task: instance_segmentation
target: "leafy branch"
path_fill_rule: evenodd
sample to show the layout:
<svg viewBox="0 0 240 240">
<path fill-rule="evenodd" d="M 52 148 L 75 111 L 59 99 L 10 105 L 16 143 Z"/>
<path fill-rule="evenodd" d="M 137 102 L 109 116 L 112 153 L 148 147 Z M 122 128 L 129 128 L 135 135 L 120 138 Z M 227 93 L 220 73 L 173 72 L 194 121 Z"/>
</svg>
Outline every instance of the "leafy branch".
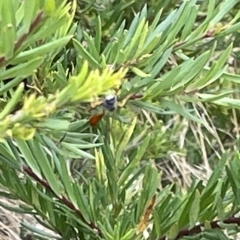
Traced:
<svg viewBox="0 0 240 240">
<path fill-rule="evenodd" d="M 182 1 L 176 6 L 164 1 L 149 1 L 148 6 L 133 0 L 125 3 L 116 0 L 112 5 L 103 0 L 101 9 L 98 3 L 53 0 L 19 1 L 10 0 L 0 6 L 2 17 L 0 28 L 0 82 L 1 106 L 0 121 L 0 179 L 1 195 L 10 199 L 18 199 L 25 203 L 12 206 L 0 205 L 13 211 L 32 215 L 40 224 L 58 235 L 50 235 L 34 226 L 23 224 L 37 238 L 128 240 L 135 239 L 178 239 L 188 236 L 199 240 L 198 232 L 207 238 L 227 239 L 218 228 L 224 228 L 230 236 L 232 224 L 236 224 L 233 234 L 239 232 L 238 226 L 240 171 L 238 143 L 235 138 L 234 147 L 221 144 L 221 134 L 234 127 L 221 128 L 222 114 L 218 114 L 217 120 L 207 112 L 230 110 L 235 112 L 235 128 L 239 129 L 236 122 L 239 105 L 238 92 L 239 75 L 229 71 L 228 63 L 235 46 L 228 39 L 234 38 L 240 27 L 239 20 L 240 14 L 235 12 L 234 7 L 240 2 L 236 0 L 221 1 Z M 179 177 L 186 175 L 191 180 L 183 187 L 173 180 L 165 181 L 164 175 L 168 170 L 174 179 L 174 167 L 178 167 Z M 107 111 L 101 103 L 109 92 L 116 96 L 114 104 L 118 105 L 114 111 Z M 205 180 L 197 179 L 196 169 L 203 167 L 202 162 L 213 165 L 214 169 L 202 169 L 208 173 Z M 94 127 L 89 124 L 90 116 L 102 116 L 101 120 Z M 77 12 L 80 3 L 83 19 Z M 199 154 L 201 159 L 197 166 L 195 159 Z M 186 157 L 190 153 L 194 153 L 192 159 Z M 229 12 L 235 16 L 229 21 Z M 186 168 L 182 171 L 181 162 Z"/>
</svg>

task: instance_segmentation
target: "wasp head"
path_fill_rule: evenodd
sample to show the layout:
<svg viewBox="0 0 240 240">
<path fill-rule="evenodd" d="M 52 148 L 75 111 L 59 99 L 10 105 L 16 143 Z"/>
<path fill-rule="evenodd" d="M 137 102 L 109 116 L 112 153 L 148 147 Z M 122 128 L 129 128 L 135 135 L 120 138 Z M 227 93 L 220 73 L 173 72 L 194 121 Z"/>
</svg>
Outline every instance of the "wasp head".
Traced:
<svg viewBox="0 0 240 240">
<path fill-rule="evenodd" d="M 116 109 L 117 105 L 117 99 L 116 95 L 110 94 L 108 95 L 107 95 L 103 101 L 102 105 L 108 110 L 110 111 L 114 111 Z"/>
</svg>

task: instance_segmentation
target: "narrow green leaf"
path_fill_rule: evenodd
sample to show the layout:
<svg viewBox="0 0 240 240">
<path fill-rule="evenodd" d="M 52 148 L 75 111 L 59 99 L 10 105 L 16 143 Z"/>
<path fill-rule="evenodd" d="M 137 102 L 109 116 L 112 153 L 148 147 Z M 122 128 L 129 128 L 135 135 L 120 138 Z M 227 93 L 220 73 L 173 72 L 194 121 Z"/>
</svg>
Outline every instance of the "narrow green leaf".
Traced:
<svg viewBox="0 0 240 240">
<path fill-rule="evenodd" d="M 45 0 L 44 9 L 47 14 L 52 15 L 54 13 L 56 8 L 55 4 L 55 0 Z"/>
<path fill-rule="evenodd" d="M 175 223 L 171 226 L 170 230 L 167 232 L 168 239 L 171 239 L 169 240 L 174 239 L 175 239 L 178 233 L 179 229 L 178 225 L 179 224 Z"/>
<path fill-rule="evenodd" d="M 104 183 L 104 179 L 103 181 L 105 172 L 104 160 L 102 154 L 95 149 L 95 154 L 96 174 L 98 181 L 102 184 Z"/>
<path fill-rule="evenodd" d="M 175 83 L 182 80 L 182 76 L 180 76 L 187 73 L 188 69 L 184 68 L 184 73 L 180 74 L 182 69 L 180 65 L 179 67 L 177 67 L 171 71 L 165 74 L 160 80 L 161 81 L 156 81 L 152 86 L 148 88 L 146 93 L 145 96 L 152 99 L 157 96 L 162 92 L 167 89 L 173 87 Z M 190 61 L 192 61 L 191 59 Z"/>
<path fill-rule="evenodd" d="M 136 30 L 133 35 L 131 39 L 130 43 L 129 43 L 124 51 L 124 61 L 126 61 L 132 59 L 135 54 L 136 54 L 136 50 L 138 45 L 138 43 L 143 33 L 143 35 L 145 35 L 147 34 L 147 30 L 145 27 L 145 32 L 142 32 L 147 19 L 143 18 L 140 23 L 138 23 Z M 131 32 L 130 33 L 131 35 Z"/>
<path fill-rule="evenodd" d="M 229 238 L 221 231 L 223 230 L 217 229 L 216 228 L 214 229 L 204 231 L 202 235 L 202 239 L 215 240 L 229 240 Z"/>
<path fill-rule="evenodd" d="M 200 203 L 201 195 L 198 189 L 196 189 L 194 199 L 192 203 L 192 205 L 189 212 L 189 218 L 190 226 L 188 227 L 193 228 L 198 220 L 198 218 L 200 207 Z"/>
<path fill-rule="evenodd" d="M 152 23 L 149 27 L 149 33 L 152 33 L 156 27 L 159 22 L 161 16 L 163 11 L 163 9 L 160 9 L 157 13 Z"/>
<path fill-rule="evenodd" d="M 227 175 L 228 175 L 232 189 L 233 193 L 234 193 L 237 204 L 240 205 L 240 181 L 239 172 L 240 170 L 239 157 L 237 156 L 236 155 L 234 160 L 230 162 L 230 166 L 226 166 Z"/>
<path fill-rule="evenodd" d="M 171 88 L 173 91 L 178 88 L 182 86 L 186 86 L 184 85 L 187 84 L 197 76 L 202 70 L 209 60 L 211 56 L 215 49 L 215 44 L 210 51 L 206 51 L 195 60 L 193 61 L 188 61 L 189 66 L 190 67 L 186 69 L 188 70 L 182 80 Z M 194 88 L 191 88 L 190 90 L 187 88 L 186 87 L 186 92 L 187 92 Z M 191 82 L 190 85 L 191 87 Z"/>
<path fill-rule="evenodd" d="M 12 62 L 13 64 L 17 64 L 30 59 L 35 58 L 39 59 L 39 56 L 42 56 L 48 53 L 48 54 L 52 52 L 54 49 L 56 52 L 56 49 L 63 48 L 70 40 L 73 36 L 71 34 L 70 36 L 66 36 L 61 38 L 42 45 L 38 47 L 25 51 L 22 52 L 15 57 Z"/>
<path fill-rule="evenodd" d="M 25 63 L 19 64 L 14 67 L 11 68 L 0 72 L 0 81 L 3 80 L 11 78 L 21 77 L 24 78 L 32 74 L 34 70 L 38 67 L 39 67 L 43 60 L 42 57 L 38 57 L 36 58 L 31 60 Z"/>
<path fill-rule="evenodd" d="M 204 193 L 210 189 L 217 182 L 221 175 L 223 170 L 226 163 L 229 158 L 229 154 L 230 155 L 228 151 L 226 151 L 222 156 L 220 160 L 218 162 L 217 166 L 215 166 L 214 170 L 211 176 L 208 181 L 206 186 L 203 191 L 203 193 Z"/>
<path fill-rule="evenodd" d="M 131 24 L 129 29 L 127 33 L 127 35 L 125 39 L 124 43 L 122 47 L 124 47 L 128 45 L 134 35 L 134 34 L 139 23 L 140 14 L 138 13 L 137 13 Z"/>
<path fill-rule="evenodd" d="M 52 233 L 50 233 L 46 231 L 42 231 L 42 228 L 38 229 L 40 228 L 36 228 L 36 226 L 28 223 L 29 222 L 22 222 L 21 225 L 22 223 L 23 227 L 31 232 L 38 234 L 41 236 L 47 237 L 49 239 L 59 239 L 59 240 L 62 238 L 60 237 L 59 236 Z"/>
<path fill-rule="evenodd" d="M 55 163 L 57 170 L 58 168 L 59 175 L 63 184 L 65 188 L 65 190 L 70 200 L 76 208 L 77 204 L 74 192 L 72 185 L 71 178 L 70 178 L 68 170 L 66 165 L 67 163 L 61 156 L 57 157 L 57 155 L 52 150 L 53 159 Z"/>
<path fill-rule="evenodd" d="M 233 99 L 228 97 L 224 97 L 224 98 L 216 100 L 217 101 L 213 101 L 213 103 L 218 105 L 227 107 L 231 108 L 240 109 L 240 100 L 238 99 Z"/>
<path fill-rule="evenodd" d="M 80 185 L 78 183 L 74 183 L 73 186 L 73 193 L 75 194 L 75 198 L 77 202 L 77 207 L 82 214 L 85 221 L 89 222 L 90 220 L 90 208 L 88 200 L 86 197 L 82 186 L 78 186 Z"/>
<path fill-rule="evenodd" d="M 215 6 L 216 6 L 216 0 L 211 0 L 213 1 L 208 1 L 207 14 L 207 19 L 209 19 L 213 18 L 213 17 L 216 12 L 216 10 L 217 10 Z"/>
<path fill-rule="evenodd" d="M 74 131 L 78 131 L 76 130 L 81 129 L 89 122 L 85 119 L 81 119 L 83 120 L 78 120 L 70 123 L 69 128 L 69 130 L 70 132 Z M 90 133 L 89 137 L 91 135 Z M 82 130 L 81 132 L 83 132 Z"/>
<path fill-rule="evenodd" d="M 0 84 L 0 94 L 2 94 L 6 92 L 10 89 L 16 86 L 22 81 L 22 77 L 16 77 L 10 81 L 9 82 L 5 84 L 3 80 Z"/>
<path fill-rule="evenodd" d="M 224 221 L 225 215 L 223 200 L 221 197 L 218 197 L 217 200 L 217 204 L 216 209 L 217 207 L 217 213 L 218 219 L 221 219 L 219 220 Z"/>
<path fill-rule="evenodd" d="M 221 20 L 235 5 L 239 2 L 236 0 L 227 0 L 229 1 L 224 1 L 220 3 L 219 8 L 218 8 L 216 13 L 218 14 L 214 15 L 212 16 L 214 16 L 210 23 L 211 26 L 214 26 L 221 21 Z"/>
<path fill-rule="evenodd" d="M 1 155 L 2 155 L 8 159 L 12 161 L 16 160 L 15 159 L 15 158 L 11 150 L 11 149 L 7 144 L 1 143 L 0 145 L 0 149 Z"/>
<path fill-rule="evenodd" d="M 146 40 L 148 32 L 149 32 L 148 29 L 148 22 L 146 22 L 144 26 L 141 34 L 140 37 L 138 44 L 137 49 L 134 55 L 133 54 L 133 59 L 139 59 L 137 58 L 141 57 L 142 53 L 144 50 L 143 46 Z"/>
<path fill-rule="evenodd" d="M 117 201 L 118 197 L 119 193 L 118 195 L 119 190 L 117 185 L 117 181 L 116 170 L 114 169 L 109 170 L 109 168 L 107 172 L 106 170 L 107 179 L 109 180 L 107 182 L 109 191 L 111 198 L 112 203 L 115 203 Z"/>
<path fill-rule="evenodd" d="M 160 47 L 160 51 L 156 50 L 156 56 L 159 54 L 161 54 L 161 56 L 162 57 L 158 58 L 157 57 L 152 61 L 153 66 L 151 66 L 149 62 L 147 65 L 149 66 L 149 70 L 147 66 L 146 69 L 149 72 L 151 72 L 151 77 L 146 79 L 152 80 L 150 81 L 152 85 L 153 80 L 157 75 L 158 77 L 159 71 L 161 71 L 164 66 L 168 60 L 172 52 L 172 48 L 168 48 L 167 50 L 162 53 L 162 49 Z"/>
<path fill-rule="evenodd" d="M 141 216 L 142 216 L 146 207 L 146 203 L 147 205 L 148 203 L 156 193 L 156 192 L 158 185 L 159 182 L 158 171 L 154 165 L 148 164 L 145 169 L 144 177 L 143 180 L 142 185 L 142 189 L 141 193 L 137 207 L 137 211 L 136 216 L 137 221 L 139 221 Z"/>
<path fill-rule="evenodd" d="M 8 1 L 1 5 L 2 9 L 2 14 L 0 15 L 5 16 L 1 18 L 1 30 L 0 35 L 1 33 L 1 38 L 2 50 L 4 54 L 5 54 L 7 58 L 11 58 L 13 55 L 14 45 L 16 37 L 16 27 L 15 10 L 15 6 L 16 8 L 14 1 Z"/>
<path fill-rule="evenodd" d="M 91 154 L 86 151 L 84 151 L 80 149 L 77 148 L 80 146 L 77 146 L 79 145 L 63 142 L 60 144 L 65 148 L 74 153 L 77 155 L 79 156 L 77 157 L 81 157 L 89 159 L 94 159 L 94 158 Z"/>
<path fill-rule="evenodd" d="M 95 39 L 95 46 L 98 53 L 100 53 L 101 44 L 102 34 L 102 28 L 101 19 L 99 15 L 97 18 L 97 20 L 96 35 L 94 41 Z"/>
<path fill-rule="evenodd" d="M 3 53 L 6 57 L 6 59 L 8 59 L 12 58 L 14 50 L 14 45 L 16 37 L 16 31 L 14 27 L 10 22 L 8 25 L 2 28 L 1 40 L 3 45 L 4 52 Z"/>
<path fill-rule="evenodd" d="M 122 153 L 126 147 L 133 133 L 137 120 L 137 118 L 135 117 L 132 122 L 128 129 L 124 134 L 117 147 L 116 155 L 116 159 L 117 161 L 121 161 L 121 157 Z"/>
<path fill-rule="evenodd" d="M 240 83 L 240 76 L 236 74 L 227 73 L 223 73 L 222 76 L 223 79 L 227 81 L 235 82 L 236 83 Z"/>
<path fill-rule="evenodd" d="M 194 42 L 197 39 L 201 38 L 202 34 L 208 30 L 209 24 L 209 23 L 213 17 L 217 14 L 215 7 L 216 5 L 216 1 L 214 0 L 210 1 L 208 1 L 207 13 L 205 14 L 207 15 L 204 21 L 193 31 L 190 34 L 188 38 L 193 40 Z M 191 43 L 191 40 L 190 41 Z"/>
<path fill-rule="evenodd" d="M 192 31 L 193 28 L 196 21 L 197 15 L 198 17 L 199 6 L 197 6 L 195 5 L 195 1 L 189 3 L 193 4 L 192 5 L 190 11 L 189 9 L 190 13 L 189 12 L 188 16 L 189 14 L 188 21 L 186 21 L 183 29 L 181 33 L 181 39 L 182 41 L 189 37 L 189 35 Z"/>
<path fill-rule="evenodd" d="M 4 157 L 5 156 L 0 155 L 0 161 L 5 164 L 6 164 L 10 167 L 14 169 L 17 169 L 19 172 L 20 167 L 21 169 L 21 164 L 19 162 L 13 161 L 8 158 Z"/>
<path fill-rule="evenodd" d="M 119 239 L 124 240 L 129 240 L 133 239 L 136 233 L 136 230 L 134 229 L 132 229 L 128 231 L 124 234 L 126 235 L 124 235 Z"/>
<path fill-rule="evenodd" d="M 213 101 L 220 100 L 225 97 L 230 95 L 230 94 L 234 93 L 234 90 L 228 90 L 216 95 L 210 94 L 206 94 L 202 93 L 204 94 L 199 93 L 197 94 L 200 98 L 201 101 L 205 101 L 208 102 Z"/>
<path fill-rule="evenodd" d="M 19 149 L 24 158 L 24 159 L 34 173 L 40 178 L 42 178 L 41 171 L 39 167 L 37 159 L 34 158 L 33 154 L 28 145 L 27 142 L 19 139 L 16 139 L 17 146 Z"/>
<path fill-rule="evenodd" d="M 31 143 L 32 148 L 32 152 L 33 150 L 35 156 L 37 156 L 36 160 L 43 174 L 51 188 L 54 193 L 58 196 L 62 195 L 61 194 L 61 190 L 59 182 L 53 171 L 53 166 L 50 165 L 50 158 L 48 157 L 47 156 L 43 148 L 37 140 L 33 139 Z"/>
<path fill-rule="evenodd" d="M 33 2 L 34 1 L 28 0 L 24 0 L 23 4 L 24 8 L 24 9 L 23 21 L 24 33 L 28 33 L 29 31 L 30 26 L 33 20 L 36 15 L 37 11 L 39 8 L 39 2 L 38 0 Z"/>
<path fill-rule="evenodd" d="M 124 186 L 121 190 L 120 195 L 119 193 L 119 198 L 125 200 L 125 198 L 130 198 L 131 196 L 129 193 L 128 196 L 125 196 L 127 191 L 133 186 L 134 181 L 138 180 L 138 178 L 142 175 L 144 175 L 145 169 L 145 167 L 142 167 L 136 171 L 130 168 L 127 169 L 132 171 L 127 173 L 125 171 L 123 176 L 123 174 L 122 174 L 120 179 L 119 180 L 118 186 Z M 134 195 L 138 193 L 131 192 L 132 195 Z M 128 178 L 126 177 L 129 176 Z M 124 178 L 125 176 L 125 180 Z"/>
<path fill-rule="evenodd" d="M 153 223 L 153 232 L 155 232 L 158 239 L 159 238 L 160 238 L 161 235 L 163 235 L 162 232 L 161 224 L 162 226 L 161 220 L 156 212 L 157 211 L 153 211 L 153 220 L 154 218 Z"/>
<path fill-rule="evenodd" d="M 85 39 L 87 43 L 87 48 L 89 51 L 89 53 L 92 57 L 94 59 L 98 62 L 100 62 L 100 56 L 96 48 L 94 39 L 91 37 L 85 32 L 83 34 Z"/>
<path fill-rule="evenodd" d="M 171 23 L 172 25 L 172 26 L 166 34 L 166 40 L 167 42 L 171 42 L 175 40 L 176 36 L 182 28 L 186 22 L 186 18 L 188 17 L 189 11 L 189 7 L 190 1 L 184 1 L 180 6 L 177 11 L 173 18 Z"/>
<path fill-rule="evenodd" d="M 148 197 L 148 200 L 150 200 L 155 194 L 158 187 L 159 179 L 158 175 L 158 171 L 154 165 L 149 165 L 146 167 L 145 174 L 143 181 L 143 188 L 148 194 L 144 197 Z"/>
<path fill-rule="evenodd" d="M 169 28 L 173 21 L 174 16 L 175 17 L 177 10 L 173 10 L 168 14 L 166 19 L 159 24 L 154 31 L 150 34 L 149 35 L 144 45 L 144 48 L 148 48 L 150 43 L 153 44 L 153 39 L 158 40 L 157 44 L 161 43 L 161 41 L 159 41 L 159 39 L 164 31 Z M 166 41 L 165 44 L 167 43 Z M 149 50 L 148 53 L 150 52 Z"/>
<path fill-rule="evenodd" d="M 118 185 L 121 186 L 122 186 L 129 177 L 133 171 L 138 165 L 144 154 L 148 146 L 151 139 L 151 136 L 149 135 L 147 135 L 143 142 L 138 148 L 137 152 L 133 159 L 127 166 L 123 171 L 120 177 L 119 176 Z"/>
<path fill-rule="evenodd" d="M 119 42 L 119 39 L 124 40 L 126 35 L 126 31 L 124 31 L 125 27 L 125 21 L 123 21 L 120 27 L 116 30 L 115 34 L 114 34 L 109 42 L 103 51 L 103 56 L 108 56 L 109 52 L 111 52 L 112 44 L 112 42 Z M 122 47 L 122 44 L 121 45 Z"/>
<path fill-rule="evenodd" d="M 116 64 L 117 63 L 122 63 L 123 61 L 124 60 L 119 58 L 120 51 L 119 47 L 120 43 L 119 44 L 118 40 L 117 40 L 113 42 L 112 45 L 111 50 L 109 56 L 107 55 L 106 57 L 110 63 Z"/>
<path fill-rule="evenodd" d="M 1 18 L 1 23 L 2 25 L 0 26 L 7 26 L 8 24 L 12 24 L 14 27 L 15 29 L 16 25 L 15 14 L 16 7 L 17 7 L 15 2 L 13 1 L 9 1 L 5 2 L 5 3 L 1 5 L 2 15 L 2 16 L 4 15 L 5 16 Z"/>
<path fill-rule="evenodd" d="M 163 100 L 161 103 L 163 108 L 165 107 L 170 109 L 170 110 L 174 111 L 179 114 L 188 119 L 202 124 L 206 124 L 204 123 L 206 122 L 201 119 L 191 114 L 188 109 L 187 109 L 181 105 L 177 104 L 176 103 Z"/>
<path fill-rule="evenodd" d="M 67 130 L 69 127 L 69 123 L 70 125 L 69 121 L 57 119 L 49 118 L 45 120 L 40 123 L 37 124 L 38 127 L 43 128 L 55 130 Z"/>
<path fill-rule="evenodd" d="M 24 84 L 23 83 L 19 84 L 19 85 L 17 89 L 14 93 L 11 99 L 9 100 L 4 108 L 0 114 L 0 119 L 1 119 L 5 118 L 9 113 L 10 115 L 10 113 L 18 103 L 20 100 L 22 96 L 22 93 L 24 89 Z"/>
<path fill-rule="evenodd" d="M 83 59 L 88 61 L 89 65 L 94 69 L 98 68 L 99 70 L 100 66 L 100 65 L 91 55 L 76 39 L 73 39 L 73 44 L 76 49 L 78 53 Z"/>
<path fill-rule="evenodd" d="M 228 46 L 228 47 L 221 55 L 218 59 L 213 65 L 207 75 L 194 82 L 195 83 L 191 84 L 191 88 L 189 88 L 189 92 L 190 91 L 193 89 L 201 89 L 212 83 L 220 78 L 225 71 L 225 70 L 223 67 L 227 60 L 231 52 L 232 48 L 232 44 Z"/>
<path fill-rule="evenodd" d="M 156 48 L 160 41 L 162 36 L 162 33 L 160 33 L 155 35 L 151 34 L 149 35 L 153 38 L 147 38 L 145 41 L 143 48 L 144 49 L 141 54 L 142 54 L 143 57 L 146 54 L 148 54 L 154 50 L 154 48 Z M 163 44 L 162 48 L 166 47 Z"/>
<path fill-rule="evenodd" d="M 148 111 L 151 112 L 164 115 L 170 115 L 175 114 L 175 111 L 168 111 L 164 110 L 164 108 L 160 105 L 156 105 L 158 104 L 142 101 L 138 101 L 134 100 L 130 102 L 135 106 L 139 107 L 140 108 Z"/>
<path fill-rule="evenodd" d="M 107 23 L 105 24 L 104 25 L 104 30 L 109 29 L 111 25 L 112 24 L 116 22 L 116 20 L 118 17 L 119 15 L 119 19 L 120 19 L 124 18 L 121 16 L 123 16 L 123 12 L 125 12 L 125 9 L 129 7 L 130 6 L 135 3 L 135 0 L 130 0 L 128 1 L 124 4 L 123 2 L 119 2 L 119 4 L 117 5 L 115 5 L 114 10 L 111 15 L 108 19 L 109 19 Z"/>
<path fill-rule="evenodd" d="M 150 77 L 151 75 L 152 74 L 147 74 L 138 68 L 135 67 L 131 67 L 131 70 L 138 76 L 142 77 L 143 78 Z"/>
<path fill-rule="evenodd" d="M 217 35 L 219 38 L 222 37 L 227 36 L 238 31 L 239 31 L 240 27 L 240 23 L 239 22 L 235 24 L 231 26 L 230 26 L 227 28 L 223 30 Z"/>
<path fill-rule="evenodd" d="M 2 202 L 0 202 L 0 206 L 9 211 L 21 214 L 24 214 L 29 213 L 27 211 L 19 207 L 9 206 L 10 205 Z"/>
<path fill-rule="evenodd" d="M 192 207 L 196 197 L 196 192 L 198 188 L 201 183 L 199 182 L 194 188 L 192 191 L 193 192 L 189 192 L 184 202 L 183 201 L 181 202 L 185 205 L 184 206 L 181 211 L 181 214 L 178 221 L 178 225 L 180 229 L 184 228 L 187 224 L 188 225 L 190 219 L 190 215 L 187 213 L 190 213 L 190 211 L 195 211 L 190 209 L 192 208 Z M 196 204 L 199 208 L 200 201 L 199 196 L 201 194 L 197 193 L 198 200 L 197 198 L 196 200 Z M 199 212 L 199 209 L 197 209 L 197 212 Z M 193 220 L 195 220 L 194 218 Z"/>
<path fill-rule="evenodd" d="M 33 35 L 29 37 L 30 38 L 26 40 L 26 44 L 29 44 L 37 41 L 41 39 L 43 39 L 49 36 L 51 36 L 51 34 L 56 32 L 66 23 L 67 19 L 66 15 L 60 16 L 57 20 L 53 21 L 50 19 L 49 18 L 49 22 L 46 23 L 46 27 L 40 29 Z"/>
</svg>

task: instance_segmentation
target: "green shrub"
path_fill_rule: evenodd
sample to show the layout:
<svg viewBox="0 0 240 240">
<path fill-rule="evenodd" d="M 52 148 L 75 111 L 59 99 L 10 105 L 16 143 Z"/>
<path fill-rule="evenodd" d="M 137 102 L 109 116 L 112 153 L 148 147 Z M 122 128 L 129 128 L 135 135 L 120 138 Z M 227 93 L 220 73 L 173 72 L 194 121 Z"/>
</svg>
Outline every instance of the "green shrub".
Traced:
<svg viewBox="0 0 240 240">
<path fill-rule="evenodd" d="M 240 201 L 239 192 L 240 181 L 239 174 L 240 169 L 237 137 L 233 136 L 233 132 L 226 134 L 233 126 L 237 128 L 237 120 L 239 105 L 238 92 L 239 76 L 226 64 L 232 58 L 237 59 L 236 41 L 240 27 L 238 21 L 240 14 L 236 9 L 239 4 L 238 0 L 218 1 L 148 1 L 148 6 L 142 1 L 82 1 L 26 0 L 22 1 L 10 0 L 0 2 L 1 19 L 0 24 L 0 92 L 1 96 L 0 131 L 0 174 L 1 197 L 22 202 L 17 207 L 0 203 L 4 208 L 23 214 L 31 214 L 46 230 L 41 230 L 28 223 L 22 223 L 22 228 L 31 232 L 33 239 L 119 239 L 123 240 L 140 239 L 226 239 L 237 234 L 240 220 L 238 214 Z M 114 111 L 108 111 L 102 102 L 109 93 L 117 95 L 117 107 Z M 95 126 L 93 120 L 102 118 Z M 233 120 L 228 120 L 232 114 Z"/>
</svg>

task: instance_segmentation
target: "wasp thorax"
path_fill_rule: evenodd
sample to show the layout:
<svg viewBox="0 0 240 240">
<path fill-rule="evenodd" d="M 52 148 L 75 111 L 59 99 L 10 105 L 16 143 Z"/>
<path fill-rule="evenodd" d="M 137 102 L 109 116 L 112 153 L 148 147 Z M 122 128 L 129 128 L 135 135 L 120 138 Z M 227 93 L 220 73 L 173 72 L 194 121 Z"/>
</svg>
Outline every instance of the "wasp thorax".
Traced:
<svg viewBox="0 0 240 240">
<path fill-rule="evenodd" d="M 116 95 L 110 94 L 106 96 L 102 104 L 106 109 L 110 111 L 114 111 L 116 109 L 117 105 L 117 99 Z"/>
</svg>

